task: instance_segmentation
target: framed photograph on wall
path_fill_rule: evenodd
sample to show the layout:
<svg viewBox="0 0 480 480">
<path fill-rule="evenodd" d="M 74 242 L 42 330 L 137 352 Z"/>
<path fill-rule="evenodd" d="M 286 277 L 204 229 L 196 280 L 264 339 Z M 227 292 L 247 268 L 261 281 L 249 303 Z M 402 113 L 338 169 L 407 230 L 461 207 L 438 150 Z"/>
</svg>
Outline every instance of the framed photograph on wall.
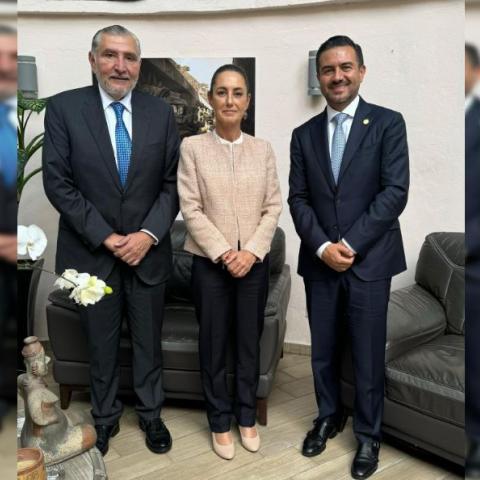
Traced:
<svg viewBox="0 0 480 480">
<path fill-rule="evenodd" d="M 212 129 L 214 125 L 213 111 L 208 102 L 208 92 L 212 76 L 216 69 L 222 65 L 230 63 L 240 66 L 246 71 L 252 96 L 246 119 L 242 123 L 242 130 L 251 135 L 255 135 L 255 58 L 143 58 L 137 89 L 146 93 L 163 98 L 173 107 L 181 138 L 205 132 Z"/>
</svg>

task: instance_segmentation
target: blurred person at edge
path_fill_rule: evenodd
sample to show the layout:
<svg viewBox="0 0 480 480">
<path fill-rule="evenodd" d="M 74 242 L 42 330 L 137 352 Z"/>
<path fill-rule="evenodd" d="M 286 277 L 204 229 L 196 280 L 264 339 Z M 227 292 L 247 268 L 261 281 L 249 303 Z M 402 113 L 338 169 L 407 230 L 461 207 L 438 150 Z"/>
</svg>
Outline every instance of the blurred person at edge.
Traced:
<svg viewBox="0 0 480 480">
<path fill-rule="evenodd" d="M 15 360 L 15 355 L 5 355 L 6 344 L 15 344 L 16 262 L 16 217 L 17 213 L 16 200 L 16 101 L 17 79 L 17 35 L 14 29 L 0 24 L 0 396 L 0 419 L 4 415 L 8 407 L 8 401 L 15 401 L 15 363 L 7 364 L 7 360 L 11 357 Z"/>
<path fill-rule="evenodd" d="M 466 461 L 466 478 L 480 478 L 480 358 L 477 349 L 480 338 L 480 305 L 478 301 L 480 294 L 480 138 L 480 99 L 473 93 L 480 79 L 480 57 L 477 48 L 470 44 L 465 44 L 465 162 L 466 194 L 466 246 L 467 250 L 466 267 L 466 295 L 465 299 L 466 327 L 466 352 L 465 356 L 466 376 L 466 402 L 465 406 L 466 416 L 466 433 L 469 444 Z"/>
</svg>

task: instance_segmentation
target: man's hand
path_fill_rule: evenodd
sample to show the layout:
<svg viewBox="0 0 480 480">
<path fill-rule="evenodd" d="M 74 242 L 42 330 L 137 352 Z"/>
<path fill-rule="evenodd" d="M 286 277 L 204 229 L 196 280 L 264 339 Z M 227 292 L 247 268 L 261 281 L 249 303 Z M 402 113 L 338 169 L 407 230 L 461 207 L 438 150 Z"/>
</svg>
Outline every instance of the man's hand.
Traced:
<svg viewBox="0 0 480 480">
<path fill-rule="evenodd" d="M 114 254 L 115 256 L 131 266 L 135 266 L 139 265 L 155 241 L 149 234 L 140 231 L 140 232 L 131 233 L 122 238 L 114 244 L 115 249 Z"/>
<path fill-rule="evenodd" d="M 0 258 L 12 264 L 16 263 L 17 259 L 17 236 L 14 234 L 0 234 Z"/>
<path fill-rule="evenodd" d="M 224 263 L 226 265 L 229 272 L 233 277 L 237 278 L 241 278 L 245 276 L 250 270 L 257 259 L 255 255 L 250 252 L 245 250 L 241 250 L 229 256 Z"/>
<path fill-rule="evenodd" d="M 109 250 L 114 253 L 115 253 L 117 249 L 115 245 L 123 239 L 126 237 L 117 233 L 113 233 L 107 237 L 103 242 L 104 246 Z"/>
<path fill-rule="evenodd" d="M 325 262 L 328 266 L 338 272 L 343 272 L 350 268 L 355 258 L 355 254 L 348 248 L 344 244 L 339 242 L 340 243 L 333 243 L 325 248 L 322 255 L 321 260 Z"/>
</svg>

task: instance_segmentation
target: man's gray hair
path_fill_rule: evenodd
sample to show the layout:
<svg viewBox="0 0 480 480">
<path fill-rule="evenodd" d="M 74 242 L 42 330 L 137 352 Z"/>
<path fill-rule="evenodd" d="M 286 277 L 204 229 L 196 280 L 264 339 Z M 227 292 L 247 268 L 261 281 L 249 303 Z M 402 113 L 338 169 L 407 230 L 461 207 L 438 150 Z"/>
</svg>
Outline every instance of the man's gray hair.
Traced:
<svg viewBox="0 0 480 480">
<path fill-rule="evenodd" d="M 139 56 L 141 53 L 140 43 L 138 38 L 135 34 L 124 27 L 120 25 L 113 25 L 101 29 L 97 31 L 92 40 L 91 52 L 95 54 L 100 44 L 101 38 L 103 34 L 111 35 L 116 36 L 131 36 L 135 41 L 138 51 Z"/>
</svg>

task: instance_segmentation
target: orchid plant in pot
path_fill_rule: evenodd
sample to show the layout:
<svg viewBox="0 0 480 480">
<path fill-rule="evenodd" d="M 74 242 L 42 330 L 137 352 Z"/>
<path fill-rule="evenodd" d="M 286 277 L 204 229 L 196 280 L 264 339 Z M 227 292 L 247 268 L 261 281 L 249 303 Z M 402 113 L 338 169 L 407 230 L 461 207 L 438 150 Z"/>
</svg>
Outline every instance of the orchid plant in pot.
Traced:
<svg viewBox="0 0 480 480">
<path fill-rule="evenodd" d="M 24 322 L 18 321 L 17 346 L 23 345 L 23 339 L 33 335 L 35 301 L 40 272 L 45 272 L 58 277 L 54 285 L 58 288 L 65 290 L 70 290 L 69 298 L 79 305 L 86 306 L 95 304 L 106 295 L 112 293 L 112 289 L 102 280 L 87 273 L 80 273 L 73 269 L 68 269 L 61 275 L 44 269 L 42 256 L 48 243 L 46 235 L 41 228 L 36 225 L 25 226 L 18 224 L 17 239 L 17 255 L 30 262 L 28 269 L 18 269 L 16 274 L 23 273 L 23 275 L 17 275 L 17 283 L 26 282 L 27 274 L 30 273 L 30 283 L 23 286 L 26 297 L 26 305 L 22 305 L 19 300 L 18 304 L 19 308 L 25 311 Z M 22 370 L 23 359 L 18 352 L 17 360 L 18 370 Z M 18 317 L 19 321 L 23 317 Z"/>
</svg>

